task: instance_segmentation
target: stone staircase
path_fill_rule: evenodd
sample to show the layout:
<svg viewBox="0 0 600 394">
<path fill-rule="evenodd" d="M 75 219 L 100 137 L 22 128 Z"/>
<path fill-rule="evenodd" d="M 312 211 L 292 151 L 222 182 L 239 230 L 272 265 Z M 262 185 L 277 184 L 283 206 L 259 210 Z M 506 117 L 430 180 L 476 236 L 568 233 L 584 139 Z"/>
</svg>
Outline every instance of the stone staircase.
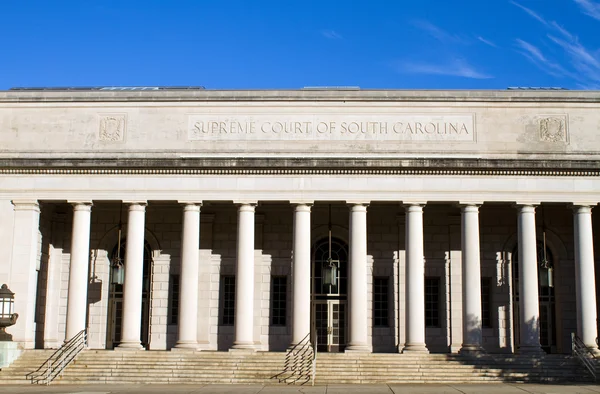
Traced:
<svg viewBox="0 0 600 394">
<path fill-rule="evenodd" d="M 495 382 L 539 382 L 556 383 L 578 381 L 591 381 L 591 378 L 575 359 L 565 355 L 552 355 L 538 358 L 510 355 L 488 355 L 478 358 L 467 358 L 452 354 L 410 355 L 404 354 L 318 353 L 315 384 L 357 383 L 472 383 Z M 274 352 L 191 352 L 84 350 L 52 384 L 121 383 L 178 383 L 182 384 L 231 383 L 276 384 L 280 382 L 286 354 Z M 25 379 L 26 374 L 36 370 L 53 351 L 29 350 L 11 366 L 0 372 L 0 384 L 31 383 Z"/>
<path fill-rule="evenodd" d="M 57 350 L 24 350 L 21 356 L 8 367 L 4 368 L 0 371 L 0 385 L 9 384 L 30 383 L 30 381 L 26 379 L 27 374 L 35 371 Z"/>
</svg>

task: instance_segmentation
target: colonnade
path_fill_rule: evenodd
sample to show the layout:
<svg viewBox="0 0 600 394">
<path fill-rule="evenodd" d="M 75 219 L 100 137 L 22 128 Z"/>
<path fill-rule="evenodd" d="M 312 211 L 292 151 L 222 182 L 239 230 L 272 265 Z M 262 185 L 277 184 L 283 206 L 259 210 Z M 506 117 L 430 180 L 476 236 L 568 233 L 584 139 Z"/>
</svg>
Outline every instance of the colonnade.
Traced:
<svg viewBox="0 0 600 394">
<path fill-rule="evenodd" d="M 406 293 L 400 297 L 406 301 L 405 343 L 400 352 L 427 352 L 425 337 L 423 209 L 425 202 L 405 203 Z M 367 202 L 349 203 L 349 273 L 348 296 L 350 316 L 347 351 L 369 351 L 368 335 L 367 274 Z M 530 204 L 517 205 L 520 282 L 520 352 L 531 354 L 541 353 L 540 341 L 535 206 Z M 479 352 L 482 347 L 481 282 L 479 226 L 479 202 L 461 205 L 461 218 L 463 297 L 463 341 L 461 352 Z M 201 201 L 181 202 L 183 208 L 179 313 L 177 349 L 197 349 L 198 292 L 200 221 Z M 140 335 L 144 249 L 145 201 L 128 201 L 127 236 L 121 349 L 142 349 Z M 253 349 L 254 283 L 254 226 L 256 202 L 237 202 L 238 215 L 235 320 L 233 349 Z M 577 305 L 577 332 L 585 344 L 597 351 L 596 304 L 591 209 L 590 205 L 573 205 L 576 295 Z M 293 218 L 292 297 L 293 307 L 291 345 L 299 343 L 310 331 L 311 202 L 293 202 Z M 71 338 L 86 326 L 89 245 L 92 201 L 72 201 L 73 215 L 66 330 L 66 340 Z M 15 208 L 21 214 L 15 216 L 15 228 L 26 227 L 40 217 L 38 203 L 13 201 Z M 32 216 L 21 213 L 32 209 Z"/>
</svg>

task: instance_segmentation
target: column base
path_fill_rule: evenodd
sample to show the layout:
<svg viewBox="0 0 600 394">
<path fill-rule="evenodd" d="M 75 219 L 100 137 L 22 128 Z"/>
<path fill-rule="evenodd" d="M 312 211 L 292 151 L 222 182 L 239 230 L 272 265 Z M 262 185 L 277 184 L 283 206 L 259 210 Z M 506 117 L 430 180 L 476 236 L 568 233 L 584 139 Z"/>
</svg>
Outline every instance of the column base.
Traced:
<svg viewBox="0 0 600 394">
<path fill-rule="evenodd" d="M 180 351 L 197 351 L 198 349 L 198 344 L 196 343 L 186 342 L 184 343 L 178 343 L 170 350 L 175 352 Z"/>
<path fill-rule="evenodd" d="M 470 356 L 479 356 L 483 354 L 484 354 L 484 350 L 480 345 L 472 344 L 464 344 L 461 348 L 458 353 L 461 355 Z"/>
<path fill-rule="evenodd" d="M 242 342 L 244 343 L 234 343 L 232 347 L 228 350 L 231 351 L 238 351 L 255 352 L 257 351 L 256 347 L 254 343 Z"/>
<path fill-rule="evenodd" d="M 122 351 L 145 351 L 146 349 L 138 342 L 122 342 L 113 350 Z"/>
<path fill-rule="evenodd" d="M 600 356 L 600 350 L 596 344 L 592 344 L 594 345 L 586 345 L 586 346 L 593 355 L 597 358 L 599 358 Z"/>
<path fill-rule="evenodd" d="M 429 354 L 429 351 L 424 343 L 418 343 L 416 344 L 405 344 L 404 348 L 402 349 L 402 353 L 416 353 Z"/>
<path fill-rule="evenodd" d="M 518 354 L 522 355 L 535 356 L 545 356 L 546 354 L 543 349 L 539 346 L 520 346 L 518 350 Z"/>
<path fill-rule="evenodd" d="M 347 345 L 347 346 L 344 351 L 346 353 L 352 353 L 356 352 L 357 353 L 369 353 L 371 352 L 371 348 L 367 345 Z"/>
</svg>

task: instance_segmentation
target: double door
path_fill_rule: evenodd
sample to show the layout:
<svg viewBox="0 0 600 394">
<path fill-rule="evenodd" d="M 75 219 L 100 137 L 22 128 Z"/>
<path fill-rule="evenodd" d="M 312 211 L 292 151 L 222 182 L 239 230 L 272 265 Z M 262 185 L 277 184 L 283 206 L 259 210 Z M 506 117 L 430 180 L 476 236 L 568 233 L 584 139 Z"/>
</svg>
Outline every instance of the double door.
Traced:
<svg viewBox="0 0 600 394">
<path fill-rule="evenodd" d="M 317 350 L 321 352 L 340 352 L 345 349 L 346 341 L 346 321 L 347 314 L 346 305 L 346 301 L 338 300 L 315 300 L 313 306 L 313 314 L 312 319 L 317 339 Z"/>
</svg>

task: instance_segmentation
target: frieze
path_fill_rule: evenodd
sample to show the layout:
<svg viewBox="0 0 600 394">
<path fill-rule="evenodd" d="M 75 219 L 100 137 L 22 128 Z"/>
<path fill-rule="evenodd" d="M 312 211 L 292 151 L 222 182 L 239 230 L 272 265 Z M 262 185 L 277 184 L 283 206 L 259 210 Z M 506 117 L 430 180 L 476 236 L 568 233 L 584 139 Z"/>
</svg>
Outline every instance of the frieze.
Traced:
<svg viewBox="0 0 600 394">
<path fill-rule="evenodd" d="M 305 115 L 274 116 L 260 115 L 233 115 L 217 114 L 213 115 L 191 114 L 188 118 L 188 140 L 193 141 L 216 140 L 284 140 L 351 141 L 445 141 L 472 142 L 476 140 L 473 114 L 431 115 L 405 114 L 393 115 L 388 114 L 376 115 L 321 116 Z"/>
</svg>

